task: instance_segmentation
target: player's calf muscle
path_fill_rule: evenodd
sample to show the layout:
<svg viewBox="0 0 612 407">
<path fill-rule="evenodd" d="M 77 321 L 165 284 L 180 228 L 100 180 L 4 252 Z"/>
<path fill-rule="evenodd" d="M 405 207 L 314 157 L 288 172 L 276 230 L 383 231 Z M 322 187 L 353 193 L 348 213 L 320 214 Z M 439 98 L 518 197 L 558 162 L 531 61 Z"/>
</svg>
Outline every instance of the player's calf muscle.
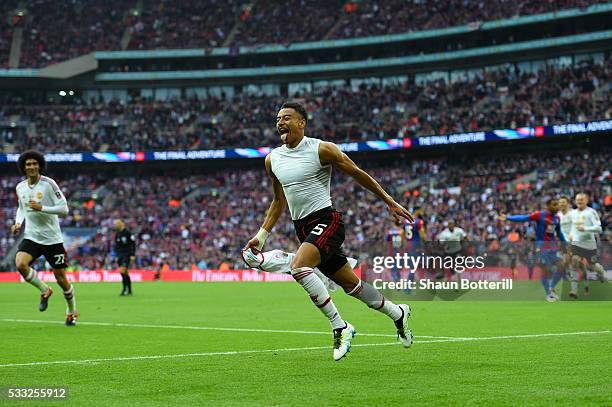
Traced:
<svg viewBox="0 0 612 407">
<path fill-rule="evenodd" d="M 355 289 L 355 288 L 359 282 L 359 278 L 355 274 L 347 262 L 342 268 L 335 273 L 331 275 L 331 279 L 343 288 L 344 291 L 348 293 Z"/>
<path fill-rule="evenodd" d="M 53 270 L 57 283 L 65 290 L 66 290 L 70 288 L 70 283 L 69 283 L 65 274 L 65 269 L 55 269 Z"/>
</svg>

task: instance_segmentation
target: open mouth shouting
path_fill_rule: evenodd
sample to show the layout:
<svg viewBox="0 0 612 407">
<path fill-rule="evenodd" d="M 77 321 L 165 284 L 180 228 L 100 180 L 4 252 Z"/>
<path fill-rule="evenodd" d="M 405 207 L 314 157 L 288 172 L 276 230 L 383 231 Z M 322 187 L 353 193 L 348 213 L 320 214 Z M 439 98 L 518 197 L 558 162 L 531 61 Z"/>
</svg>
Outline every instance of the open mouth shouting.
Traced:
<svg viewBox="0 0 612 407">
<path fill-rule="evenodd" d="M 281 141 L 282 139 L 283 143 L 286 143 L 286 139 L 290 132 L 289 128 L 288 127 L 280 126 L 277 129 L 281 137 Z"/>
</svg>

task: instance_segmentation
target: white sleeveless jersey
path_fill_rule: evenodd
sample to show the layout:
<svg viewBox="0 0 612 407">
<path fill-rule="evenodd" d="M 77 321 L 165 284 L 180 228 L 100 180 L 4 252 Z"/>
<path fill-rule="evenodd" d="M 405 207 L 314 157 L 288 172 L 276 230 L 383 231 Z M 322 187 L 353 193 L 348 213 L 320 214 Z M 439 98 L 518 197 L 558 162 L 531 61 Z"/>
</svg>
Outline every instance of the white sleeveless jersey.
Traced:
<svg viewBox="0 0 612 407">
<path fill-rule="evenodd" d="M 38 182 L 32 186 L 28 185 L 28 181 L 24 180 L 17 185 L 16 190 L 19 204 L 16 217 L 16 223 L 22 223 L 25 219 L 25 225 L 24 238 L 42 245 L 50 245 L 63 243 L 63 238 L 57 214 L 46 212 L 56 210 L 67 212 L 67 206 L 66 199 L 56 183 L 50 178 L 45 176 L 41 176 Z M 31 199 L 44 206 L 42 211 L 36 211 L 29 208 L 28 204 Z"/>
<path fill-rule="evenodd" d="M 282 186 L 288 205 L 292 220 L 299 220 L 318 210 L 331 206 L 330 183 L 332 170 L 331 165 L 321 166 L 319 155 L 319 147 L 321 140 L 305 136 L 295 148 L 289 148 L 285 145 L 276 148 L 270 153 L 272 171 Z"/>
<path fill-rule="evenodd" d="M 565 238 L 569 241 L 569 237 L 571 232 L 572 220 L 572 213 L 573 209 L 571 209 L 565 214 L 563 214 L 560 210 L 557 214 L 559 218 L 560 227 L 563 234 Z"/>
</svg>

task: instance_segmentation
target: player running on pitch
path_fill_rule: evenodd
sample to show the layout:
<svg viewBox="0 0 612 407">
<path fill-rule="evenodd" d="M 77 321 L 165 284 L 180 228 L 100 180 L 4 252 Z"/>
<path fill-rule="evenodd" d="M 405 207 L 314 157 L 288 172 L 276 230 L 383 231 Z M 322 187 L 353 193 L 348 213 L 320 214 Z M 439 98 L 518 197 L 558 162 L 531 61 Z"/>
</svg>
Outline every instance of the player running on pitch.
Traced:
<svg viewBox="0 0 612 407">
<path fill-rule="evenodd" d="M 419 206 L 414 206 L 412 213 L 414 220 L 412 223 L 405 222 L 404 227 L 406 242 L 407 253 L 411 256 L 417 257 L 422 253 L 425 248 L 425 243 L 427 240 L 427 234 L 424 221 L 424 214 L 423 209 Z M 412 270 L 408 275 L 409 282 L 415 281 L 416 270 Z M 405 292 L 410 293 L 411 289 L 406 289 Z"/>
<path fill-rule="evenodd" d="M 598 259 L 596 235 L 602 232 L 601 222 L 598 213 L 592 208 L 587 206 L 589 198 L 586 193 L 580 193 L 576 195 L 575 201 L 577 208 L 571 212 L 571 228 L 570 237 L 573 266 L 583 272 L 585 287 L 585 294 L 588 294 L 589 290 L 588 280 L 586 274 L 587 269 L 596 272 L 601 283 L 605 281 L 604 270 Z M 578 277 L 572 283 L 571 297 L 577 300 L 578 281 Z"/>
<path fill-rule="evenodd" d="M 332 166 L 351 176 L 360 184 L 374 193 L 383 200 L 396 220 L 403 218 L 413 221 L 411 214 L 391 197 L 374 179 L 361 169 L 334 144 L 305 136 L 304 131 L 307 124 L 307 112 L 301 103 L 287 102 L 281 108 L 277 116 L 277 129 L 283 142 L 282 146 L 274 149 L 265 159 L 266 169 L 272 180 L 274 196 L 264 222 L 257 235 L 248 242 L 245 249 L 261 250 L 267 237 L 287 204 L 301 245 L 291 263 L 291 275 L 308 293 L 313 302 L 331 319 L 334 336 L 334 360 L 340 360 L 350 349 L 352 338 L 355 334 L 355 328 L 341 318 L 324 285 L 312 270 L 317 267 L 347 293 L 359 299 L 370 307 L 390 317 L 394 322 L 399 337 L 405 347 L 412 345 L 412 333 L 406 324 L 412 310 L 406 305 L 396 305 L 387 299 L 371 285 L 362 281 L 356 276 L 342 251 L 341 246 L 345 238 L 343 221 L 340 213 L 331 206 L 330 183 Z"/>
<path fill-rule="evenodd" d="M 449 219 L 447 226 L 437 237 L 438 242 L 440 242 L 444 255 L 455 258 L 461 255 L 463 248 L 462 243 L 467 240 L 467 234 L 462 228 L 458 227 L 453 219 Z M 455 277 L 456 281 L 460 281 L 461 272 L 456 271 L 454 268 L 450 270 L 451 276 Z"/>
<path fill-rule="evenodd" d="M 570 203 L 570 199 L 566 196 L 562 196 L 558 199 L 559 203 L 559 211 L 558 214 L 561 231 L 568 242 L 571 234 L 572 222 L 572 216 L 573 210 Z M 571 282 L 572 289 L 569 294 L 570 298 L 578 298 L 573 294 L 575 285 L 577 290 L 579 274 L 574 269 L 571 259 L 571 251 L 568 251 L 563 257 L 565 271 Z M 551 289 L 554 290 L 556 284 L 552 280 L 551 285 Z"/>
<path fill-rule="evenodd" d="M 401 254 L 403 249 L 406 247 L 406 235 L 405 231 L 402 227 L 402 222 L 398 220 L 394 220 L 394 226 L 388 229 L 386 236 L 386 242 L 388 242 L 388 255 L 394 258 L 397 254 Z M 401 277 L 400 270 L 395 264 L 391 270 L 392 279 L 397 282 L 400 281 Z"/>
<path fill-rule="evenodd" d="M 66 216 L 68 212 L 67 201 L 55 181 L 41 174 L 46 169 L 46 162 L 44 156 L 36 151 L 31 150 L 23 153 L 18 160 L 18 166 L 21 173 L 26 175 L 26 179 L 19 183 L 16 188 L 18 200 L 18 206 L 15 223 L 10 229 L 13 234 L 19 234 L 25 220 L 24 240 L 20 243 L 16 257 L 16 267 L 25 280 L 40 290 L 41 296 L 39 311 L 45 311 L 48 306 L 48 300 L 53 293 L 53 289 L 39 279 L 35 270 L 29 266 L 42 255 L 51 266 L 58 284 L 62 288 L 67 305 L 67 317 L 65 322 L 66 326 L 75 326 L 78 317 L 75 298 L 74 289 L 66 277 L 65 270 L 67 266 L 66 252 L 63 246 L 63 238 L 60 228 L 58 216 Z"/>
<path fill-rule="evenodd" d="M 550 276 L 550 271 L 551 267 L 556 267 L 555 275 L 552 282 L 559 281 L 562 275 L 564 268 L 563 260 L 558 256 L 559 246 L 556 239 L 562 242 L 567 242 L 561 230 L 558 214 L 558 199 L 549 199 L 547 202 L 547 209 L 543 210 L 537 211 L 529 215 L 516 215 L 512 216 L 500 215 L 499 218 L 502 222 L 506 220 L 517 222 L 534 221 L 536 224 L 536 250 L 539 264 L 542 272 L 541 281 L 546 294 L 546 301 L 553 302 L 558 300 L 558 296 L 552 291 Z"/>
</svg>

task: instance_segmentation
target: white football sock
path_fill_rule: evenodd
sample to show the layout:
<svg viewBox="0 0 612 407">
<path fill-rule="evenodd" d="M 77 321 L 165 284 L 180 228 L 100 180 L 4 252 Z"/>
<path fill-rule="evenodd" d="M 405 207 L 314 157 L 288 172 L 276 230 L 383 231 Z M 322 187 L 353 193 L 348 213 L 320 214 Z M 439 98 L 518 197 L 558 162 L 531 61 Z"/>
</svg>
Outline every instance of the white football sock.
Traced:
<svg viewBox="0 0 612 407">
<path fill-rule="evenodd" d="M 48 288 L 48 286 L 38 278 L 37 273 L 33 268 L 30 268 L 27 277 L 24 278 L 25 281 L 36 287 L 43 293 L 47 292 Z"/>
<path fill-rule="evenodd" d="M 599 278 L 605 278 L 605 271 L 603 267 L 600 263 L 593 263 L 590 268 L 597 274 Z"/>
<path fill-rule="evenodd" d="M 570 280 L 570 284 L 571 288 L 570 292 L 576 294 L 578 290 L 579 276 L 580 276 L 579 272 L 574 270 L 573 266 L 569 265 L 567 268 L 567 272 L 569 276 Z"/>
<path fill-rule="evenodd" d="M 364 302 L 367 306 L 388 316 L 394 321 L 396 321 L 402 317 L 402 311 L 400 307 L 384 297 L 380 292 L 371 285 L 360 280 L 356 287 L 351 291 L 346 293 Z"/>
<path fill-rule="evenodd" d="M 66 300 L 67 304 L 67 313 L 72 314 L 76 313 L 76 301 L 74 291 L 74 287 L 71 285 L 69 289 L 70 290 L 64 291 L 64 296 Z"/>
<path fill-rule="evenodd" d="M 315 304 L 328 319 L 333 329 L 340 329 L 346 326 L 322 281 L 314 272 L 312 268 L 308 267 L 302 267 L 291 270 L 291 274 L 296 281 L 302 286 L 309 295 L 314 304 Z"/>
</svg>

